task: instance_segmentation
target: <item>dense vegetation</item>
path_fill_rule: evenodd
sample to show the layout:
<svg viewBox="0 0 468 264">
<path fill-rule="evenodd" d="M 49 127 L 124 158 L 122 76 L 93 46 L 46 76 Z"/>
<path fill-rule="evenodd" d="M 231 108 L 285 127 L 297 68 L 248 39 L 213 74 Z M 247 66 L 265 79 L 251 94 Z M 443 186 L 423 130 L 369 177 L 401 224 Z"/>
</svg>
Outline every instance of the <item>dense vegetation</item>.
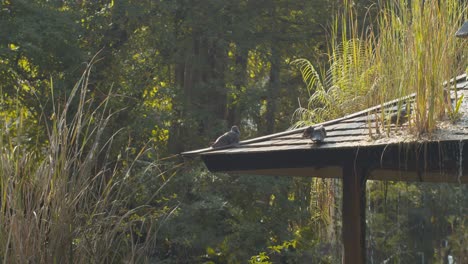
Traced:
<svg viewBox="0 0 468 264">
<path fill-rule="evenodd" d="M 299 117 L 298 125 L 313 122 L 319 122 L 340 117 L 366 108 L 384 103 L 413 93 L 417 93 L 413 116 L 409 120 L 410 129 L 418 135 L 430 133 L 436 128 L 436 123 L 446 116 L 455 121 L 457 116 L 455 106 L 447 98 L 447 89 L 454 91 L 452 87 L 445 87 L 440 84 L 457 76 L 466 69 L 465 59 L 467 52 L 460 40 L 452 37 L 459 28 L 461 14 L 466 13 L 467 5 L 457 1 L 446 1 L 442 2 L 432 1 L 424 2 L 390 1 L 376 4 L 382 8 L 377 14 L 370 9 L 366 14 L 372 22 L 360 21 L 358 14 L 353 7 L 345 1 L 344 11 L 335 19 L 329 56 L 329 66 L 323 77 L 307 59 L 299 59 L 294 62 L 300 67 L 311 95 L 307 106 L 299 108 L 296 113 Z M 385 125 L 389 120 L 382 111 L 380 123 Z M 399 65 L 399 67 L 393 67 L 389 65 Z"/>
<path fill-rule="evenodd" d="M 414 91 L 421 93 L 421 116 L 415 123 L 417 133 L 430 132 L 440 111 L 451 112 L 440 98 L 432 101 L 429 93 L 441 96 L 440 91 L 423 89 L 428 81 L 433 85 L 466 69 L 465 42 L 449 39 L 468 13 L 463 1 L 412 1 L 409 7 L 402 1 L 381 1 L 361 0 L 352 2 L 327 0 L 301 1 L 279 0 L 169 0 L 74 1 L 7 0 L 0 3 L 0 255 L 4 263 L 111 263 L 130 262 L 185 263 L 335 263 L 341 262 L 340 181 L 285 177 L 212 174 L 197 160 L 184 160 L 176 155 L 182 151 L 206 146 L 231 125 L 239 124 L 243 139 L 286 129 L 301 118 L 301 124 L 330 118 Z M 462 185 L 370 182 L 368 186 L 368 262 L 373 263 L 416 263 L 423 256 L 428 262 L 443 263 L 452 254 L 459 264 L 468 261 L 468 204 L 467 187 Z M 438 76 L 428 79 L 414 79 L 405 71 L 427 64 Z M 429 39 L 434 53 L 424 55 L 420 47 Z M 303 81 L 303 72 L 313 72 L 317 82 Z M 320 76 L 317 68 L 329 69 L 330 76 Z M 304 106 L 296 117 L 291 116 L 299 106 Z M 420 76 L 432 76 L 425 67 Z M 405 40 L 395 47 L 393 38 Z M 406 67 L 385 67 L 389 64 L 400 64 Z M 416 27 L 431 23 L 427 30 Z M 436 109 L 427 116 L 426 107 Z M 394 23 L 402 18 L 398 31 Z M 371 88 L 378 86 L 384 89 L 377 92 Z"/>
</svg>

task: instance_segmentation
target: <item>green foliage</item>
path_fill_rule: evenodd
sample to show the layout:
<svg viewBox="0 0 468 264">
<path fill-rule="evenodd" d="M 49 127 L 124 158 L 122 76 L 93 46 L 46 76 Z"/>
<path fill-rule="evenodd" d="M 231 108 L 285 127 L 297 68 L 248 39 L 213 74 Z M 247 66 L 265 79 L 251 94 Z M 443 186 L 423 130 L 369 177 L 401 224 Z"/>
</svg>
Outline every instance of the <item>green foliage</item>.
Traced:
<svg viewBox="0 0 468 264">
<path fill-rule="evenodd" d="M 287 200 L 291 179 L 265 179 L 261 177 L 235 179 L 222 175 L 213 175 L 197 167 L 194 171 L 163 173 L 174 166 L 173 158 L 153 164 L 152 160 L 186 149 L 205 146 L 232 124 L 240 124 L 244 138 L 257 135 L 266 126 L 265 115 L 271 113 L 273 124 L 278 130 L 285 127 L 298 96 L 300 79 L 283 66 L 299 54 L 306 55 L 322 41 L 323 32 L 318 22 L 326 19 L 316 7 L 329 8 L 328 1 L 296 3 L 280 0 L 263 2 L 249 1 L 236 2 L 204 0 L 192 5 L 177 1 L 3 1 L 0 18 L 0 87 L 2 91 L 1 117 L 7 128 L 9 145 L 14 147 L 20 140 L 26 150 L 36 154 L 39 163 L 45 160 L 44 152 L 50 147 L 52 131 L 62 122 L 69 125 L 80 120 L 90 126 L 74 132 L 76 142 L 68 138 L 66 146 L 83 154 L 68 165 L 89 167 L 90 187 L 84 198 L 96 202 L 96 207 L 89 206 L 86 212 L 70 209 L 65 222 L 77 228 L 72 240 L 73 250 L 81 250 L 91 255 L 74 252 L 72 256 L 107 258 L 111 253 L 96 254 L 100 249 L 107 253 L 109 248 L 121 248 L 116 259 L 123 259 L 129 244 L 136 250 L 144 239 L 154 238 L 144 230 L 158 231 L 157 244 L 141 256 L 146 257 L 152 252 L 154 259 L 175 263 L 204 261 L 205 253 L 216 262 L 245 262 L 254 254 L 279 241 L 288 240 L 294 230 L 288 230 L 288 218 L 294 215 L 292 222 L 301 222 L 308 214 L 306 210 L 295 212 L 292 205 L 300 202 Z M 85 77 L 86 101 L 80 94 L 71 99 L 72 87 L 80 72 L 81 63 L 98 52 L 93 74 Z M 269 95 L 269 81 L 272 62 L 280 71 L 278 96 Z M 117 234 L 113 246 L 108 246 L 103 232 L 120 221 L 123 225 L 106 233 Z M 101 133 L 92 161 L 85 159 L 94 146 L 92 133 Z M 98 181 L 97 174 L 110 175 L 111 182 Z M 63 207 L 70 208 L 63 196 L 57 196 Z M 102 131 L 98 124 L 106 114 L 113 116 L 105 119 Z M 275 61 L 271 56 L 273 45 L 278 52 Z M 116 197 L 101 191 L 116 190 Z M 276 102 L 276 110 L 266 105 Z M 56 112 L 66 106 L 66 114 Z M 126 214 L 131 208 L 140 208 L 134 212 Z M 107 197 L 102 203 L 97 197 Z M 126 174 L 130 166 L 132 173 Z"/>
<path fill-rule="evenodd" d="M 378 8 L 370 8 L 367 16 L 342 17 L 351 23 L 346 30 L 340 30 L 338 24 L 331 27 L 336 37 L 329 56 L 324 56 L 325 31 L 332 9 L 344 9 L 343 4 L 327 0 L 302 1 L 204 0 L 192 3 L 185 1 L 69 1 L 7 1 L 0 2 L 0 120 L 2 120 L 0 162 L 2 204 L 0 222 L 0 254 L 8 262 L 55 262 L 244 263 L 248 261 L 270 263 L 336 263 L 341 261 L 340 186 L 338 182 L 298 178 L 216 174 L 209 173 L 199 161 L 183 161 L 169 154 L 207 145 L 232 124 L 240 125 L 243 139 L 259 135 L 270 129 L 275 131 L 287 128 L 298 98 L 312 98 L 305 106 L 303 124 L 336 117 L 373 103 L 381 103 L 378 90 L 387 87 L 406 87 L 399 79 L 380 79 L 376 71 L 385 65 L 378 60 L 377 37 L 370 43 L 362 36 L 379 33 L 375 26 L 364 34 L 356 34 L 355 25 L 375 20 Z M 399 185 L 387 193 L 387 215 L 382 214 L 381 193 L 373 190 L 369 200 L 377 199 L 370 215 L 373 257 L 383 261 L 396 252 L 401 260 L 414 260 L 415 250 L 399 251 L 398 244 L 418 245 L 418 229 L 408 228 L 428 219 L 423 207 L 429 204 L 444 212 L 443 203 L 456 203 L 460 197 L 452 197 L 453 189 L 440 190 L 439 204 L 418 198 L 427 190 Z M 432 241 L 446 238 L 457 261 L 462 259 L 466 223 L 453 206 L 436 218 L 431 229 L 439 232 Z M 328 72 L 315 70 L 305 59 L 296 61 L 309 85 L 309 90 L 303 90 L 300 73 L 290 70 L 291 61 L 306 57 L 317 65 L 328 64 Z M 400 200 L 421 210 L 409 216 L 393 209 Z M 77 86 L 73 86 L 87 60 L 98 52 L 95 62 Z M 392 219 L 400 219 L 404 229 L 383 235 L 388 230 L 396 230 L 390 224 Z M 356 10 L 365 11 L 370 1 L 354 1 Z M 393 98 L 404 90 L 387 90 L 385 94 Z M 435 248 L 434 256 L 442 256 L 448 249 Z M 452 225 L 450 235 L 441 231 L 449 221 Z M 398 192 L 402 192 L 409 198 L 398 200 Z"/>
<path fill-rule="evenodd" d="M 464 94 L 460 94 L 462 95 L 456 100 L 455 105 L 452 110 L 450 107 L 450 110 L 448 114 L 451 121 L 454 122 L 458 121 L 461 118 L 462 114 L 460 111 L 460 108 L 464 98 Z"/>
<path fill-rule="evenodd" d="M 338 44 L 334 47 L 329 59 L 330 68 L 323 77 L 319 73 L 315 68 L 308 60 L 302 59 L 295 60 L 293 63 L 298 66 L 305 82 L 310 95 L 307 107 L 302 107 L 296 110 L 294 116 L 298 121 L 294 126 L 303 126 L 321 122 L 337 118 L 356 111 L 365 108 L 374 92 L 373 88 L 377 86 L 378 80 L 375 74 L 375 62 L 372 57 L 365 53 L 370 51 L 366 43 L 357 39 L 346 40 L 344 43 Z"/>
<path fill-rule="evenodd" d="M 466 231 L 462 220 L 466 214 L 467 198 L 463 194 L 466 190 L 466 186 L 462 185 L 420 183 L 416 184 L 397 182 L 368 182 L 368 201 L 367 222 L 368 228 L 367 237 L 369 252 L 368 258 L 376 262 L 391 261 L 409 261 L 416 262 L 421 259 L 421 254 L 437 263 L 446 261 L 447 255 L 451 254 L 458 262 L 466 257 L 463 252 L 459 250 L 461 244 L 466 248 Z"/>
<path fill-rule="evenodd" d="M 265 252 L 261 252 L 257 255 L 251 257 L 249 261 L 249 263 L 254 264 L 269 264 L 274 263 L 269 261 L 271 260 L 268 255 L 273 254 L 280 254 L 284 256 L 283 262 L 285 261 L 289 252 L 294 252 L 296 248 L 297 241 L 293 240 L 289 241 L 286 241 L 279 245 L 269 246 L 268 248 L 270 252 L 269 254 Z"/>
<path fill-rule="evenodd" d="M 468 253 L 466 247 L 468 244 L 468 232 L 466 224 L 467 224 L 467 218 L 459 215 L 449 215 L 446 219 L 450 226 L 451 233 L 448 237 L 447 242 L 450 246 L 447 252 L 453 254 L 454 258 L 460 262 L 464 262 L 468 261 Z"/>
<path fill-rule="evenodd" d="M 271 264 L 273 263 L 269 261 L 270 259 L 266 254 L 265 252 L 261 252 L 259 255 L 253 256 L 251 258 L 248 263 L 251 264 Z"/>
<path fill-rule="evenodd" d="M 79 46 L 80 27 L 75 22 L 76 14 L 70 11 L 64 10 L 52 5 L 46 5 L 33 1 L 20 1 L 2 1 L 0 12 L 0 25 L 2 29 L 0 33 L 0 88 L 5 94 L 20 101 L 29 108 L 36 108 L 31 114 L 47 110 L 41 108 L 40 103 L 43 107 L 46 102 L 52 100 L 48 96 L 51 85 L 49 78 L 53 77 L 55 81 L 56 95 L 60 94 L 67 95 L 70 89 L 82 70 L 77 68 L 83 61 L 83 52 Z"/>
<path fill-rule="evenodd" d="M 105 101 L 96 109 L 90 108 L 91 104 L 87 95 L 87 78 L 91 69 L 91 65 L 72 90 L 65 104 L 56 107 L 54 118 L 46 128 L 47 142 L 32 149 L 28 142 L 28 134 L 21 119 L 22 114 L 18 113 L 20 118 L 10 122 L 2 117 L 2 129 L 0 135 L 0 161 L 2 165 L 0 171 L 0 235 L 5 238 L 1 241 L 0 252 L 4 262 L 13 263 L 33 262 L 37 263 L 64 262 L 115 262 L 126 261 L 135 262 L 146 261 L 151 254 L 156 232 L 157 223 L 171 212 L 170 208 L 149 206 L 148 200 L 139 201 L 134 199 L 138 179 L 159 169 L 159 164 L 150 162 L 141 167 L 140 163 L 145 150 L 141 150 L 133 159 L 125 157 L 111 158 L 109 151 L 113 138 L 106 138 L 103 133 L 112 116 Z M 74 113 L 69 112 L 74 99 L 78 100 L 78 107 Z M 15 131 L 6 128 L 15 126 Z"/>
</svg>

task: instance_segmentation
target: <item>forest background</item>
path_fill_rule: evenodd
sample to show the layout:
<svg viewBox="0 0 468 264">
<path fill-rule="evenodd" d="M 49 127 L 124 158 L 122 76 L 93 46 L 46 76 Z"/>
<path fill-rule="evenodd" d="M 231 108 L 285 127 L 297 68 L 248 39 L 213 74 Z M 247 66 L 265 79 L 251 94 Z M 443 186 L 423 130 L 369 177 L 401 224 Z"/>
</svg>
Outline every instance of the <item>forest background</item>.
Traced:
<svg viewBox="0 0 468 264">
<path fill-rule="evenodd" d="M 183 160 L 177 154 L 185 150 L 206 147 L 233 124 L 239 125 L 243 139 L 285 130 L 295 124 L 293 114 L 297 108 L 308 104 L 310 93 L 294 60 L 306 58 L 318 69 L 327 69 L 329 63 L 328 50 L 336 17 L 350 2 L 365 30 L 380 9 L 381 1 L 359 0 L 353 2 L 330 0 L 299 1 L 283 0 L 174 0 L 68 1 L 2 0 L 0 12 L 0 116 L 1 178 L 0 255 L 6 262 L 84 262 L 229 263 L 337 263 L 341 261 L 340 182 L 305 178 L 215 174 L 208 172 L 199 160 Z M 445 263 L 451 254 L 461 262 L 468 258 L 467 206 L 466 187 L 461 185 L 388 182 L 373 182 L 368 185 L 367 242 L 369 263 Z"/>
</svg>

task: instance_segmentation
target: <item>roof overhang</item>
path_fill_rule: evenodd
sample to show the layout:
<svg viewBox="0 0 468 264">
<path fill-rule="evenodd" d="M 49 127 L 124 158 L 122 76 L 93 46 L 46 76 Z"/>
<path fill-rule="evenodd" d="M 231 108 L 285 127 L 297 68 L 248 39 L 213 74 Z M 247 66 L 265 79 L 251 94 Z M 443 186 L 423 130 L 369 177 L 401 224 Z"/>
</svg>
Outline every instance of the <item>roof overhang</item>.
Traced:
<svg viewBox="0 0 468 264">
<path fill-rule="evenodd" d="M 453 182 L 468 183 L 468 145 L 467 140 L 455 140 L 451 141 L 429 142 L 431 141 L 383 145 L 357 148 L 329 149 L 289 150 L 255 153 L 221 154 L 216 155 L 210 154 L 200 155 L 210 171 L 261 175 L 317 177 L 322 178 L 342 178 L 342 166 L 347 162 L 358 168 L 366 168 L 368 175 L 368 179 L 437 182 Z"/>
</svg>

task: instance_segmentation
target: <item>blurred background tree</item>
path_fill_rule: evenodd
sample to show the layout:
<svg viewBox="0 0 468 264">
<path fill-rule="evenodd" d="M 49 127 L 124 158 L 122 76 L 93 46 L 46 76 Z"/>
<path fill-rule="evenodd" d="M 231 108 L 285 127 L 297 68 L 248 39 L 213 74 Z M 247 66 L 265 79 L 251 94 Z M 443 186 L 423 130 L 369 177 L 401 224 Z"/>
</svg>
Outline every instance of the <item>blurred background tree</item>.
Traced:
<svg viewBox="0 0 468 264">
<path fill-rule="evenodd" d="M 99 165 L 124 164 L 122 157 L 127 161 L 138 156 L 142 165 L 158 159 L 158 166 L 132 179 L 125 190 L 132 196 L 124 205 L 129 210 L 144 204 L 154 208 L 157 221 L 157 238 L 146 253 L 149 260 L 165 263 L 242 263 L 264 259 L 279 263 L 335 263 L 341 261 L 340 182 L 286 177 L 265 177 L 246 175 L 211 174 L 197 161 L 187 161 L 182 169 L 168 173 L 161 172 L 179 166 L 181 160 L 171 156 L 185 150 L 205 147 L 232 125 L 239 125 L 243 139 L 284 130 L 291 126 L 293 113 L 298 107 L 307 105 L 312 90 L 306 89 L 300 71 L 291 63 L 298 58 L 308 59 L 317 69 L 330 67 L 327 43 L 340 43 L 330 35 L 346 1 L 324 0 L 302 1 L 280 0 L 157 0 L 100 0 L 96 1 L 74 0 L 3 0 L 0 11 L 0 88 L 1 94 L 0 117 L 2 121 L 15 120 L 21 108 L 26 129 L 22 130 L 29 148 L 39 150 L 49 145 L 45 129 L 56 121 L 54 108 L 64 105 L 72 89 L 91 59 L 96 55 L 96 61 L 86 81 L 90 109 L 106 102 L 109 112 L 113 113 L 103 133 L 114 142 L 108 151 L 101 153 Z M 368 241 L 370 263 L 417 261 L 420 251 L 429 259 L 441 260 L 451 251 L 461 263 L 466 254 L 466 186 L 371 183 L 369 187 Z M 361 0 L 353 2 L 362 31 L 373 23 L 382 1 Z M 68 113 L 78 112 L 80 100 L 73 100 Z M 74 117 L 71 113 L 67 118 L 71 123 Z"/>
</svg>

